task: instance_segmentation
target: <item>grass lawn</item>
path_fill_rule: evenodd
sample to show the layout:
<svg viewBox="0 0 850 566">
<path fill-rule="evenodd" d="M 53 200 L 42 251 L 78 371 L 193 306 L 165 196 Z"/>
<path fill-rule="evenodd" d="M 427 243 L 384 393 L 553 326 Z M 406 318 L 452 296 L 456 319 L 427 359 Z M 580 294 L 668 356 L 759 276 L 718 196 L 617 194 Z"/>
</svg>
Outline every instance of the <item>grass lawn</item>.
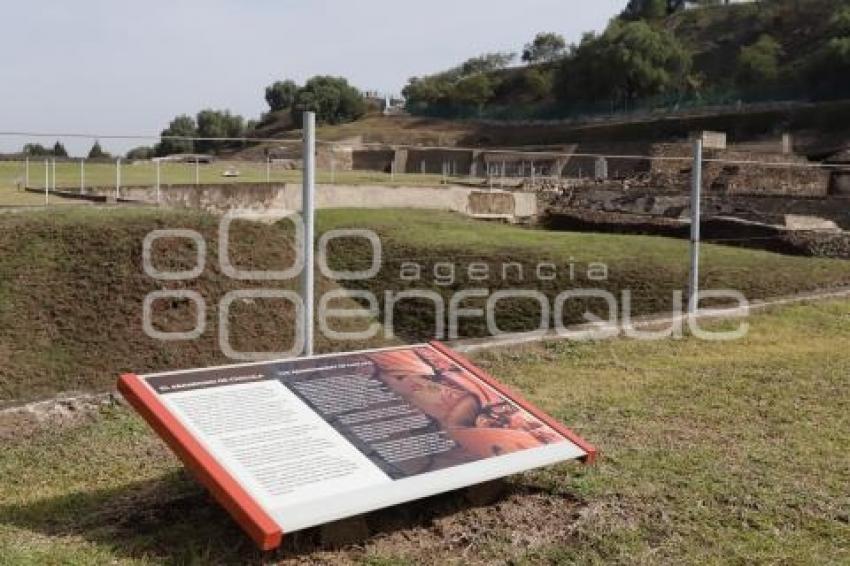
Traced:
<svg viewBox="0 0 850 566">
<path fill-rule="evenodd" d="M 211 164 L 200 164 L 198 168 L 198 181 L 202 184 L 238 183 L 279 182 L 300 183 L 302 178 L 301 170 L 289 170 L 273 164 L 268 177 L 265 163 L 238 161 L 217 161 Z M 369 171 L 342 171 L 318 170 L 316 179 L 317 183 L 419 185 L 438 186 L 443 178 L 438 175 L 400 174 L 392 176 L 386 173 Z M 43 204 L 43 196 L 17 192 L 16 184 L 24 184 L 26 177 L 24 162 L 0 161 L 0 205 L 29 204 Z M 121 168 L 121 186 L 140 185 L 156 185 L 156 166 L 151 162 L 140 162 L 134 163 L 124 161 Z M 85 186 L 114 187 L 116 182 L 116 165 L 112 163 L 85 163 Z M 192 184 L 196 182 L 196 169 L 194 164 L 162 163 L 161 168 L 161 183 L 165 185 L 172 184 Z M 82 180 L 79 162 L 56 162 L 56 189 L 78 190 Z M 43 188 L 45 183 L 44 160 L 33 158 L 30 162 L 30 187 Z M 223 172 L 234 169 L 240 172 L 240 177 L 224 177 Z"/>
<path fill-rule="evenodd" d="M 41 194 L 36 194 L 17 190 L 14 186 L 0 185 L 0 207 L 7 206 L 13 207 L 22 206 L 45 206 L 45 197 Z M 49 200 L 49 206 L 60 205 L 86 205 L 78 200 L 72 199 L 66 199 L 50 195 Z"/>
<path fill-rule="evenodd" d="M 477 361 L 599 446 L 604 453 L 596 467 L 567 464 L 511 478 L 500 501 L 474 506 L 455 493 L 366 516 L 371 536 L 357 544 L 336 549 L 323 544 L 317 529 L 291 535 L 279 553 L 261 557 L 219 508 L 189 478 L 147 427 L 123 408 L 105 408 L 91 418 L 70 419 L 64 426 L 4 430 L 0 469 L 0 562 L 11 564 L 78 563 L 204 563 L 265 562 L 394 564 L 687 563 L 837 564 L 850 562 L 850 434 L 850 391 L 850 300 L 789 307 L 752 317 L 749 336 L 735 343 L 708 343 L 691 339 L 658 342 L 554 343 L 480 354 Z"/>
<path fill-rule="evenodd" d="M 31 212 L 0 215 L 0 406 L 69 391 L 103 390 L 123 371 L 146 372 L 226 363 L 218 341 L 219 300 L 231 290 L 269 286 L 232 279 L 223 274 L 218 263 L 218 218 L 195 211 L 142 208 L 59 207 Z M 515 287 L 541 290 L 552 303 L 557 292 L 578 287 L 603 287 L 618 296 L 623 289 L 632 291 L 635 314 L 669 312 L 674 292 L 687 286 L 687 243 L 666 238 L 545 232 L 470 220 L 457 215 L 435 211 L 383 210 L 321 211 L 317 218 L 322 231 L 334 227 L 374 228 L 381 236 L 386 261 L 377 277 L 363 282 L 319 279 L 320 293 L 341 285 L 372 290 L 380 300 L 381 322 L 385 322 L 384 291 L 433 290 L 445 297 L 447 306 L 454 291 L 482 287 L 493 291 Z M 792 257 L 750 250 L 706 245 L 703 256 L 704 287 L 741 289 L 751 299 L 850 284 L 850 261 Z M 141 244 L 151 229 L 186 228 L 199 232 L 206 240 L 209 257 L 202 275 L 189 282 L 165 286 L 142 271 Z M 205 300 L 207 329 L 197 341 L 164 343 L 146 336 L 142 329 L 143 301 L 149 292 L 174 285 L 198 291 Z M 239 351 L 288 351 L 293 333 L 287 303 L 256 301 L 234 310 L 231 326 L 233 344 Z M 281 269 L 289 265 L 287 235 L 276 226 L 252 224 L 233 230 L 230 253 L 237 265 L 259 269 Z M 393 327 L 399 339 L 409 342 L 432 338 L 435 330 L 433 303 L 407 300 L 397 305 Z M 521 331 L 537 327 L 540 307 L 533 301 L 517 299 L 501 301 L 496 318 L 501 328 Z M 194 267 L 197 253 L 190 240 L 162 240 L 155 251 L 155 265 L 178 271 Z M 160 300 L 154 312 L 157 329 L 190 331 L 194 326 L 194 307 L 189 302 Z M 437 262 L 457 262 L 458 281 L 443 286 L 426 273 L 420 282 L 401 281 L 399 274 L 400 261 L 416 260 L 431 268 Z M 370 256 L 362 241 L 352 240 L 332 249 L 330 263 L 361 270 Z M 605 282 L 588 281 L 577 267 L 575 281 L 569 275 L 570 257 L 580 266 L 588 262 L 605 262 L 611 271 Z M 565 310 L 565 322 L 581 322 L 584 306 L 605 317 L 608 306 L 572 301 Z M 460 336 L 474 337 L 488 334 L 484 316 L 461 319 Z M 489 281 L 471 283 L 463 273 L 474 261 L 495 266 Z M 317 330 L 317 351 L 349 351 L 365 344 L 327 339 Z M 546 260 L 559 265 L 559 276 L 553 281 L 537 281 L 533 274 L 534 263 Z M 500 278 L 499 264 L 518 260 L 527 272 L 523 280 Z M 367 343 L 376 347 L 390 340 L 383 331 Z M 297 290 L 297 279 L 272 285 Z M 363 320 L 350 320 L 352 327 L 366 328 Z M 476 306 L 473 300 L 459 306 Z"/>
<path fill-rule="evenodd" d="M 163 210 L 145 207 L 89 207 L 44 207 L 31 211 L 0 214 L 0 407 L 19 401 L 45 398 L 64 391 L 103 390 L 113 385 L 117 374 L 126 371 L 147 372 L 169 368 L 187 368 L 227 363 L 219 341 L 218 329 L 221 299 L 230 291 L 249 289 L 298 289 L 298 279 L 251 283 L 226 276 L 220 268 L 217 245 L 219 217 L 192 210 Z M 230 325 L 229 341 L 236 351 L 285 352 L 292 348 L 294 307 L 284 300 L 261 299 L 235 303 L 228 313 Z M 208 243 L 205 269 L 197 278 L 171 285 L 147 276 L 142 267 L 143 240 L 153 230 L 168 228 L 192 229 Z M 195 341 L 160 341 L 146 335 L 143 330 L 144 299 L 150 292 L 184 287 L 201 295 L 206 331 Z M 234 265 L 244 269 L 285 269 L 294 263 L 291 238 L 277 227 L 253 222 L 234 222 L 228 253 Z M 197 304 L 189 301 L 160 299 L 150 308 L 153 327 L 165 332 L 188 331 L 195 327 Z M 153 245 L 153 262 L 159 270 L 184 271 L 197 265 L 197 250 L 190 240 L 165 238 Z M 318 334 L 316 347 L 322 351 L 354 349 L 355 343 L 330 340 Z M 339 287 L 320 274 L 316 278 L 318 295 Z M 377 346 L 386 343 L 381 337 L 360 346 Z M 338 321 L 338 325 L 361 325 L 361 321 Z"/>
<path fill-rule="evenodd" d="M 661 237 L 544 231 L 471 220 L 453 213 L 406 210 L 345 210 L 322 210 L 317 219 L 321 231 L 339 228 L 368 228 L 378 233 L 382 242 L 382 271 L 371 280 L 341 282 L 346 286 L 370 290 L 380 297 L 385 289 L 427 289 L 444 297 L 446 305 L 458 290 L 484 288 L 489 290 L 530 289 L 541 291 L 553 305 L 555 296 L 565 290 L 576 288 L 608 290 L 620 300 L 623 290 L 631 291 L 634 315 L 671 312 L 675 291 L 687 291 L 689 246 L 687 241 Z M 751 300 L 850 285 L 850 261 L 789 256 L 763 251 L 717 245 L 702 246 L 700 288 L 718 290 L 738 290 Z M 396 314 L 397 324 L 410 341 L 432 337 L 435 328 L 432 302 L 413 302 Z M 535 300 L 507 300 L 496 316 L 501 329 L 516 331 L 534 330 L 540 322 L 540 308 Z M 331 247 L 335 268 L 366 269 L 371 263 L 371 249 L 363 239 L 339 239 Z M 582 322 L 585 307 L 606 319 L 608 310 L 606 304 L 592 301 L 570 301 L 563 316 L 566 323 Z M 475 337 L 488 335 L 483 319 L 460 319 L 461 336 Z M 412 263 L 422 267 L 419 279 L 411 282 L 402 277 L 402 266 Z M 488 277 L 475 279 L 469 274 L 472 264 L 488 264 Z M 588 271 L 593 264 L 605 264 L 604 281 Z M 544 273 L 555 278 L 543 280 L 536 271 L 539 264 L 549 264 Z M 472 307 L 482 307 L 484 300 L 463 303 Z M 523 269 L 505 268 L 506 264 L 520 264 Z"/>
</svg>

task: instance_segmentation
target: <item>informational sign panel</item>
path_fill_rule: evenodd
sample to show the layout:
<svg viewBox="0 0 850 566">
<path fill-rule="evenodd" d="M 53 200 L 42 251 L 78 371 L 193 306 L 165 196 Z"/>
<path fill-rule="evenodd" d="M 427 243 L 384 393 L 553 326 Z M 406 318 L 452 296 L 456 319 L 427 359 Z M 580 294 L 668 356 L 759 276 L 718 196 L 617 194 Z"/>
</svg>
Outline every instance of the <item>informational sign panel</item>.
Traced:
<svg viewBox="0 0 850 566">
<path fill-rule="evenodd" d="M 261 547 L 267 549 L 279 546 L 282 534 L 570 459 L 593 460 L 594 448 L 466 360 L 439 343 L 142 376 L 122 375 L 118 388 Z"/>
<path fill-rule="evenodd" d="M 703 142 L 704 149 L 712 149 L 725 150 L 727 147 L 727 134 L 724 132 L 704 131 L 699 135 Z"/>
</svg>

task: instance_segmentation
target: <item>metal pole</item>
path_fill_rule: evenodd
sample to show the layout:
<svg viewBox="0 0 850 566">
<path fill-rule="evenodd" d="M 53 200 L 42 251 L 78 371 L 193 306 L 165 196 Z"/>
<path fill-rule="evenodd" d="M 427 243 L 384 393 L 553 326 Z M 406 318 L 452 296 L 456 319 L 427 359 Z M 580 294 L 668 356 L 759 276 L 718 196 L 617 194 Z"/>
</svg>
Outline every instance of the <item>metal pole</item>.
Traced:
<svg viewBox="0 0 850 566">
<path fill-rule="evenodd" d="M 49 205 L 49 193 L 50 177 L 49 160 L 45 158 L 45 184 L 44 189 L 45 201 L 45 205 Z"/>
<path fill-rule="evenodd" d="M 83 194 L 85 191 L 85 162 L 84 158 L 80 158 L 80 194 Z"/>
<path fill-rule="evenodd" d="M 314 291 L 314 203 L 315 181 L 315 112 L 303 112 L 303 180 L 302 203 L 302 217 L 304 224 L 304 268 L 302 276 L 302 295 L 304 303 L 304 356 L 313 356 L 313 341 L 314 317 L 313 313 Z"/>
<path fill-rule="evenodd" d="M 121 159 L 119 156 L 116 160 L 116 191 L 115 195 L 116 201 L 120 198 L 121 174 Z"/>
<path fill-rule="evenodd" d="M 694 141 L 694 158 L 692 172 L 691 213 L 691 231 L 690 262 L 688 312 L 691 315 L 696 315 L 698 308 L 699 280 L 699 252 L 700 248 L 701 196 L 702 166 L 703 143 L 701 139 Z"/>
<path fill-rule="evenodd" d="M 395 175 L 395 161 L 391 162 L 391 172 L 390 170 L 391 181 L 394 181 Z"/>
<path fill-rule="evenodd" d="M 161 195 L 161 164 L 160 160 L 156 160 L 156 201 L 158 205 L 160 203 Z"/>
<path fill-rule="evenodd" d="M 30 181 L 30 168 L 29 159 L 27 156 L 25 159 L 25 185 L 24 183 L 25 188 L 29 187 Z"/>
</svg>

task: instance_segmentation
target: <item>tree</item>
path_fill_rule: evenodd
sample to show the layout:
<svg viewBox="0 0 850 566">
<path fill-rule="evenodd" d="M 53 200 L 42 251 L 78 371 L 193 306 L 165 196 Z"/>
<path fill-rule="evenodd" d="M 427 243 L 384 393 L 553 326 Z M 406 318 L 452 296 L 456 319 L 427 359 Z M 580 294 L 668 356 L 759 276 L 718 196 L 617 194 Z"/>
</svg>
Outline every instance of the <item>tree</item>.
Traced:
<svg viewBox="0 0 850 566">
<path fill-rule="evenodd" d="M 453 87 L 453 82 L 443 74 L 423 77 L 412 77 L 402 91 L 408 109 L 415 112 L 426 112 L 433 111 L 439 108 L 446 108 L 450 105 L 451 91 Z"/>
<path fill-rule="evenodd" d="M 126 158 L 129 160 L 148 160 L 155 156 L 154 148 L 149 146 L 140 146 L 130 149 L 126 154 Z"/>
<path fill-rule="evenodd" d="M 538 68 L 530 68 L 524 74 L 525 90 L 532 99 L 544 99 L 550 96 L 552 92 L 553 80 L 552 75 L 552 71 Z"/>
<path fill-rule="evenodd" d="M 479 73 L 489 73 L 503 69 L 512 63 L 516 57 L 516 54 L 511 52 L 494 52 L 492 53 L 486 53 L 476 57 L 470 58 L 454 69 L 450 69 L 447 73 L 459 78 Z"/>
<path fill-rule="evenodd" d="M 460 106 L 471 107 L 475 107 L 479 113 L 485 104 L 493 97 L 494 91 L 494 82 L 485 74 L 481 73 L 462 78 L 454 86 L 453 101 Z"/>
<path fill-rule="evenodd" d="M 53 148 L 52 153 L 55 157 L 68 157 L 68 153 L 62 144 L 58 141 L 56 141 Z"/>
<path fill-rule="evenodd" d="M 303 111 L 314 111 L 318 122 L 330 124 L 337 124 L 355 121 L 366 113 L 366 103 L 362 95 L 357 89 L 350 85 L 345 78 L 328 76 L 314 76 L 298 91 L 294 106 L 296 124 L 301 125 L 301 116 Z"/>
<path fill-rule="evenodd" d="M 278 81 L 267 87 L 265 91 L 265 99 L 272 111 L 278 111 L 291 108 L 295 102 L 299 88 L 297 84 L 290 79 L 285 81 Z"/>
<path fill-rule="evenodd" d="M 228 110 L 223 111 L 207 109 L 198 113 L 196 119 L 198 138 L 239 138 L 244 136 L 244 120 L 241 116 L 232 114 Z M 198 139 L 195 143 L 196 150 L 200 152 L 214 152 L 227 147 L 232 147 L 240 142 Z"/>
<path fill-rule="evenodd" d="M 166 139 L 170 137 L 189 138 L 197 137 L 197 129 L 195 121 L 190 115 L 180 115 L 173 119 L 170 123 L 168 127 L 161 132 L 162 140 L 155 147 L 155 152 L 157 156 L 164 156 L 179 153 L 190 153 L 194 152 L 194 143 L 192 139 Z"/>
<path fill-rule="evenodd" d="M 768 83 L 773 83 L 779 76 L 779 59 L 782 53 L 782 47 L 774 38 L 767 34 L 763 34 L 755 43 L 741 48 L 737 59 L 738 73 L 738 83 L 745 87 L 762 86 Z"/>
<path fill-rule="evenodd" d="M 51 151 L 40 144 L 36 143 L 29 143 L 24 146 L 22 151 L 25 155 L 35 157 L 48 156 L 52 154 Z"/>
<path fill-rule="evenodd" d="M 692 61 L 691 56 L 671 33 L 662 29 L 657 29 L 643 21 L 625 22 L 615 19 L 603 35 L 586 34 L 572 56 L 565 60 L 558 72 L 556 95 L 564 102 L 609 100 L 626 102 L 643 97 L 681 92 L 687 87 Z"/>
<path fill-rule="evenodd" d="M 526 45 L 522 54 L 522 61 L 529 63 L 550 62 L 562 57 L 567 46 L 564 37 L 556 33 L 538 33 L 532 42 Z"/>
<path fill-rule="evenodd" d="M 102 148 L 98 140 L 96 140 L 93 145 L 88 154 L 88 159 L 105 159 L 111 157 L 109 153 L 105 152 Z"/>
<path fill-rule="evenodd" d="M 632 21 L 641 19 L 648 20 L 653 20 L 662 18 L 665 16 L 686 8 L 690 4 L 698 4 L 699 0 L 629 0 L 629 1 L 621 16 L 623 19 Z M 728 4 L 728 0 L 724 2 Z"/>
<path fill-rule="evenodd" d="M 808 88 L 817 98 L 836 99 L 850 96 L 850 36 L 840 36 L 832 38 L 810 58 L 805 70 L 805 76 Z"/>
<path fill-rule="evenodd" d="M 838 37 L 850 35 L 850 7 L 846 7 L 837 11 L 831 18 L 829 24 L 829 32 L 831 37 Z"/>
<path fill-rule="evenodd" d="M 835 11 L 828 23 L 825 41 L 822 45 L 806 58 L 802 69 L 801 78 L 804 82 L 804 88 L 807 93 L 819 99 L 836 99 L 850 96 L 850 5 Z"/>
<path fill-rule="evenodd" d="M 515 53 L 493 52 L 471 58 L 448 70 L 430 76 L 410 78 L 402 92 L 409 110 L 420 113 L 442 115 L 449 115 L 466 109 L 471 105 L 481 107 L 483 94 L 490 93 L 490 99 L 501 81 L 498 77 L 494 76 L 496 72 L 506 68 L 516 57 Z M 487 79 L 466 80 L 479 75 Z M 469 93 L 464 92 L 467 88 L 471 89 Z"/>
</svg>

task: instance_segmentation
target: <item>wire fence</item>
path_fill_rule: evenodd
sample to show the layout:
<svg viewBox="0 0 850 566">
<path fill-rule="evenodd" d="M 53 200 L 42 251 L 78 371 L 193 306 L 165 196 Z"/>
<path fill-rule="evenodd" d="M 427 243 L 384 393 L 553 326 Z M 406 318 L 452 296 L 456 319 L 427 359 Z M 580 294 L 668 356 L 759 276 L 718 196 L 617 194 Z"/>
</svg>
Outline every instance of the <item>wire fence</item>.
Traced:
<svg viewBox="0 0 850 566">
<path fill-rule="evenodd" d="M 625 214 L 664 221 L 687 218 L 687 203 L 657 204 L 660 199 L 681 200 L 689 194 L 693 158 L 688 144 L 656 144 L 665 151 L 643 154 L 626 150 L 589 152 L 572 149 L 516 149 L 364 143 L 355 144 L 320 139 L 317 143 L 317 179 L 318 184 L 439 186 L 456 185 L 486 189 L 534 191 L 543 195 L 549 205 L 604 213 Z M 191 154 L 144 160 L 36 157 L 10 158 L 0 162 L 0 205 L 67 203 L 66 197 L 94 194 L 122 199 L 131 188 L 155 188 L 158 202 L 160 188 L 178 186 L 301 183 L 300 141 L 290 139 L 208 138 L 175 136 L 105 135 L 74 133 L 0 132 L 0 136 L 129 140 L 220 141 L 265 144 L 246 159 Z M 708 200 L 739 197 L 788 197 L 812 200 L 846 193 L 850 169 L 847 163 L 811 161 L 788 152 L 739 151 L 733 145 L 726 151 L 714 151 L 703 156 L 703 188 Z M 717 243 L 776 239 L 776 234 L 735 237 L 725 235 L 709 239 Z M 594 201 L 594 190 L 623 190 L 623 198 Z M 779 211 L 769 211 L 767 222 L 778 222 Z M 629 202 L 629 195 L 637 195 L 650 203 Z M 802 228 L 797 233 L 822 232 L 823 228 Z M 627 148 L 631 145 L 612 143 L 611 148 Z M 724 214 L 722 209 L 708 216 Z"/>
<path fill-rule="evenodd" d="M 387 305 L 384 293 L 419 289 L 434 292 L 447 310 L 457 292 L 472 289 L 537 291 L 547 299 L 546 308 L 531 298 L 502 301 L 496 317 L 501 329 L 520 332 L 533 330 L 543 315 L 550 316 L 558 294 L 570 289 L 596 287 L 615 296 L 622 310 L 625 291 L 635 316 L 671 312 L 682 295 L 687 295 L 688 253 L 685 242 L 627 237 L 554 237 L 552 233 L 460 223 L 442 226 L 425 213 L 397 220 L 383 252 L 380 277 L 355 284 L 337 282 L 348 289 L 373 291 L 378 298 L 381 322 L 393 311 L 401 340 L 447 339 L 448 316 L 438 325 L 437 301 L 406 299 Z M 537 151 L 448 147 L 396 146 L 390 154 L 384 144 L 362 144 L 363 156 L 350 156 L 346 144 L 329 141 L 320 143 L 317 182 L 343 184 L 396 184 L 440 187 L 461 184 L 501 193 L 498 189 L 535 191 L 549 206 L 590 213 L 582 226 L 573 225 L 566 230 L 601 231 L 606 224 L 618 224 L 618 215 L 647 220 L 642 226 L 631 227 L 624 221 L 612 231 L 689 236 L 689 187 L 693 157 L 686 148 L 678 154 L 651 155 L 622 152 Z M 6 263 L 3 280 L 30 281 L 40 272 L 42 286 L 32 291 L 50 293 L 50 266 L 62 264 L 65 288 L 89 281 L 94 294 L 109 286 L 119 289 L 154 288 L 135 262 L 114 270 L 113 262 L 123 254 L 82 256 L 81 239 L 98 237 L 97 230 L 78 230 L 51 206 L 65 201 L 57 193 L 88 193 L 99 187 L 120 196 L 127 188 L 231 184 L 298 183 L 302 180 L 296 151 L 289 157 L 268 156 L 265 160 L 205 159 L 185 157 L 178 161 L 29 158 L 0 162 L 0 180 L 13 179 L 6 194 L 31 196 L 36 204 L 50 203 L 43 216 L 42 248 L 33 247 L 47 259 L 36 266 Z M 710 245 L 703 249 L 700 282 L 703 288 L 735 288 L 753 300 L 850 284 L 850 270 L 838 263 L 772 254 L 752 254 Z M 764 196 L 758 187 L 773 187 L 775 193 L 801 197 L 812 206 L 799 209 L 803 215 L 842 217 L 834 202 L 815 206 L 828 192 L 830 174 L 844 170 L 840 164 L 810 162 L 785 155 L 745 158 L 718 155 L 703 158 L 707 208 L 713 197 Z M 754 224 L 703 232 L 703 243 L 768 247 L 792 232 L 799 237 L 846 237 L 827 228 L 780 228 L 789 208 L 762 209 L 763 217 L 747 217 Z M 564 314 L 566 323 L 582 322 L 585 310 L 605 319 L 609 306 L 600 299 L 575 302 Z M 339 269 L 366 270 L 373 259 L 351 252 L 350 246 L 334 253 Z M 53 341 L 68 345 L 79 339 L 58 322 L 36 347 L 49 348 Z M 462 323 L 459 338 L 482 337 L 489 331 L 482 317 Z M 158 305 L 159 316 L 192 320 L 191 308 Z M 72 300 L 45 310 L 69 318 L 91 314 L 77 313 Z M 90 351 L 106 353 L 111 346 L 104 333 L 91 340 Z M 402 273 L 405 264 L 421 267 L 421 278 L 410 282 Z M 152 371 L 168 364 L 153 356 L 136 361 Z M 138 318 L 143 306 L 121 296 L 130 305 L 121 313 Z M 488 296 L 458 303 L 463 309 L 483 308 Z M 217 297 L 207 296 L 211 328 L 215 326 Z M 605 277 L 597 278 L 589 272 L 593 263 L 605 266 Z M 350 228 L 375 226 L 353 214 Z M 719 209 L 706 216 L 740 215 L 740 211 Z M 214 250 L 215 229 L 207 231 L 209 249 Z M 271 142 L 297 149 L 291 139 Z M 249 246 L 244 261 L 254 260 L 254 246 Z M 123 242 L 139 249 L 139 237 Z M 488 265 L 488 278 L 481 280 L 482 265 Z M 382 205 L 367 198 L 359 206 Z M 205 337 L 212 344 L 216 333 L 208 331 Z M 193 288 L 194 283 L 180 283 L 179 288 Z M 850 199 L 844 212 L 850 222 Z M 182 257 L 194 258 L 191 248 Z M 20 249 L 30 249 L 21 238 Z M 207 363 L 193 358 L 185 363 Z M 455 236 L 439 234 L 443 228 Z M 248 332 L 246 340 L 259 340 Z M 213 343 L 203 354 L 215 351 Z"/>
</svg>

